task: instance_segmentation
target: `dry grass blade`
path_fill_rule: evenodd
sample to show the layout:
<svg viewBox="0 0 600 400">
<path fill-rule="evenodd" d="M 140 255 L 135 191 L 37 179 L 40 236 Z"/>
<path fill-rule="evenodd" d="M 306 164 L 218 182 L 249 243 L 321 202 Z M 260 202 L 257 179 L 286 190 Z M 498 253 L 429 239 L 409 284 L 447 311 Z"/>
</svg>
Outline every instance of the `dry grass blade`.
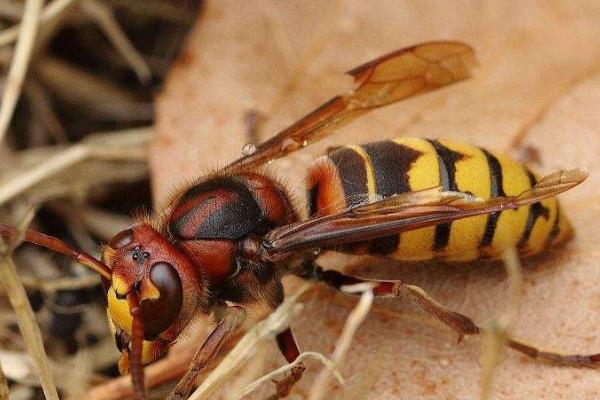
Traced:
<svg viewBox="0 0 600 400">
<path fill-rule="evenodd" d="M 32 110 L 32 114 L 36 116 L 36 120 L 47 129 L 48 133 L 55 139 L 57 143 L 64 143 L 68 142 L 68 137 L 58 117 L 51 104 L 52 100 L 41 85 L 34 79 L 30 79 L 25 83 L 24 90 L 24 95 L 31 106 Z"/>
<path fill-rule="evenodd" d="M 27 297 L 25 289 L 18 276 L 16 267 L 11 257 L 12 248 L 17 243 L 4 243 L 4 241 L 0 241 L 0 279 L 7 293 L 9 300 L 17 318 L 19 327 L 29 352 L 34 362 L 34 367 L 39 377 L 46 399 L 53 400 L 58 400 L 58 396 L 49 361 L 46 355 L 40 330 L 38 326 L 32 309 Z M 21 226 L 18 231 L 22 232 L 25 230 L 25 226 Z"/>
<path fill-rule="evenodd" d="M 69 105 L 73 105 L 87 113 L 92 113 L 99 118 L 117 119 L 117 113 L 105 109 L 112 107 L 118 107 L 120 111 L 125 110 L 129 111 L 138 100 L 132 92 L 120 86 L 116 85 L 109 80 L 89 72 L 69 62 L 50 55 L 44 55 L 39 61 L 36 71 L 36 76 L 44 86 L 55 96 Z M 77 85 L 72 85 L 72 82 L 77 82 Z"/>
<path fill-rule="evenodd" d="M 115 48 L 129 64 L 142 83 L 149 83 L 151 76 L 151 72 L 150 68 L 144 59 L 131 43 L 115 19 L 110 7 L 100 2 L 92 0 L 87 0 L 83 2 L 83 10 L 96 20 L 99 26 L 104 32 Z"/>
<path fill-rule="evenodd" d="M 48 21 L 55 17 L 63 11 L 72 3 L 77 0 L 55 0 L 47 5 L 43 10 L 40 19 L 40 24 Z M 21 26 L 19 23 L 5 30 L 0 33 L 0 47 L 10 44 L 18 38 L 19 33 Z"/>
<path fill-rule="evenodd" d="M 38 28 L 40 16 L 43 5 L 43 0 L 28 0 L 25 7 L 24 14 L 19 34 L 19 38 L 8 74 L 4 92 L 0 106 L 0 142 L 1 144 L 6 133 L 22 88 L 23 81 L 27 71 Z"/>
<path fill-rule="evenodd" d="M 247 385 L 239 391 L 227 397 L 231 400 L 241 399 L 253 392 L 261 385 L 266 382 L 273 380 L 281 376 L 308 358 L 313 358 L 323 363 L 326 368 L 332 372 L 340 384 L 344 384 L 343 378 L 338 370 L 336 370 L 334 364 L 326 357 L 323 354 L 314 352 L 302 352 L 294 362 L 283 366 L 259 378 Z"/>
<path fill-rule="evenodd" d="M 505 332 L 498 322 L 493 320 L 487 323 L 485 329 L 482 334 L 482 356 L 481 354 L 482 367 L 480 393 L 480 400 L 488 400 L 492 396 L 494 380 L 496 369 L 501 361 L 506 344 L 506 337 Z"/>
<path fill-rule="evenodd" d="M 85 159 L 89 156 L 89 149 L 83 145 L 75 145 L 60 153 L 44 162 L 12 179 L 0 186 L 0 204 L 3 204 L 14 197 L 42 180 L 70 167 L 75 164 Z"/>
<path fill-rule="evenodd" d="M 508 277 L 510 302 L 507 309 L 499 319 L 488 322 L 487 327 L 482 334 L 482 369 L 480 399 L 485 400 L 490 399 L 493 391 L 493 385 L 495 373 L 497 367 L 501 361 L 508 340 L 510 328 L 517 315 L 522 295 L 522 277 L 520 264 L 517 253 L 515 248 L 510 248 L 503 253 L 503 259 Z"/>
<path fill-rule="evenodd" d="M 343 291 L 350 292 L 362 292 L 360 300 L 358 304 L 352 311 L 347 319 L 342 333 L 337 343 L 331 358 L 334 368 L 333 370 L 339 369 L 349 348 L 355 333 L 358 328 L 362 323 L 368 314 L 372 304 L 374 296 L 372 290 L 373 286 L 369 284 L 359 284 L 346 287 Z M 324 395 L 329 391 L 328 386 L 331 376 L 332 369 L 326 369 L 321 372 L 315 381 L 313 388 L 309 396 L 309 400 L 317 400 L 322 399 Z"/>
<path fill-rule="evenodd" d="M 91 158 L 114 159 L 131 159 L 132 155 L 136 157 L 145 153 L 133 150 L 133 146 L 143 149 L 147 146 L 152 136 L 152 128 L 139 128 L 121 132 L 99 140 L 88 140 L 84 142 L 70 147 L 42 162 L 32 168 L 13 177 L 0 185 L 0 206 L 38 183 L 56 174 L 66 170 L 76 164 Z M 128 146 L 122 145 L 128 142 Z"/>
<path fill-rule="evenodd" d="M 518 254 L 515 248 L 510 248 L 503 253 L 503 260 L 508 277 L 510 301 L 508 308 L 502 316 L 500 321 L 503 326 L 510 328 L 517 316 L 522 298 L 522 272 Z"/>
<path fill-rule="evenodd" d="M 86 275 L 70 278 L 63 278 L 50 280 L 31 277 L 22 277 L 21 280 L 25 287 L 38 289 L 46 293 L 51 293 L 62 290 L 70 290 L 94 287 L 100 283 L 100 279 L 97 275 L 87 274 Z"/>
<path fill-rule="evenodd" d="M 308 285 L 304 285 L 292 296 L 287 299 L 272 313 L 265 319 L 256 324 L 251 330 L 246 333 L 234 348 L 227 355 L 212 372 L 192 394 L 188 400 L 200 400 L 209 399 L 213 392 L 236 371 L 243 365 L 254 357 L 257 351 L 259 343 L 273 340 L 276 335 L 288 327 L 293 319 L 300 311 L 301 305 L 297 304 L 297 300 L 302 293 L 307 290 Z"/>
</svg>

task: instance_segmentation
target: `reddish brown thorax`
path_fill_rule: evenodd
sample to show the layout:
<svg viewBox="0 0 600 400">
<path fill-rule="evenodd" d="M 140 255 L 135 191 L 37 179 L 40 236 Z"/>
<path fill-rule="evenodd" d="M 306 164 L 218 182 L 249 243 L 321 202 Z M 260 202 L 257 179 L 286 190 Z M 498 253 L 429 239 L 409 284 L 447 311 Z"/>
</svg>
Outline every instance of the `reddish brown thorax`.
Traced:
<svg viewBox="0 0 600 400">
<path fill-rule="evenodd" d="M 294 221 L 298 218 L 283 188 L 275 181 L 258 173 L 247 172 L 236 175 L 213 176 L 189 188 L 173 201 L 168 211 L 167 229 L 177 245 L 205 275 L 208 280 L 215 284 L 220 283 L 237 270 L 240 258 L 248 258 L 248 247 L 243 245 L 252 237 L 260 237 L 275 227 Z"/>
</svg>

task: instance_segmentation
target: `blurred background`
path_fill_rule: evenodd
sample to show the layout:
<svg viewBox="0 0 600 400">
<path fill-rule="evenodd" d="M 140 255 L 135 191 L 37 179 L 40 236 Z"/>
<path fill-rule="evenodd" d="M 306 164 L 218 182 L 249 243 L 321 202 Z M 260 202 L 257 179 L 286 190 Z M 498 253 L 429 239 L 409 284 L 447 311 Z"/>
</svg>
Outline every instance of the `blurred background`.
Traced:
<svg viewBox="0 0 600 400">
<path fill-rule="evenodd" d="M 98 245 L 129 224 L 135 211 L 161 205 L 178 186 L 239 156 L 245 144 L 264 140 L 346 87 L 343 72 L 384 53 L 428 40 L 463 40 L 475 48 L 480 64 L 473 79 L 369 114 L 317 145 L 270 165 L 268 171 L 288 185 L 302 212 L 305 171 L 313 158 L 332 145 L 359 143 L 405 135 L 456 139 L 510 154 L 543 174 L 560 168 L 588 167 L 592 178 L 562 199 L 579 235 L 567 247 L 524 263 L 523 295 L 513 334 L 545 349 L 587 353 L 600 351 L 597 250 L 600 172 L 600 46 L 600 3 L 594 0 L 484 1 L 280 1 L 60 0 L 0 0 L 0 222 L 18 224 L 33 205 L 38 207 L 32 226 L 97 256 Z M 378 301 L 357 334 L 342 370 L 347 385 L 330 387 L 329 397 L 343 399 L 480 399 L 481 341 L 474 337 L 457 345 L 455 335 L 427 319 L 405 302 Z M 98 278 L 61 256 L 24 245 L 13 255 L 37 318 L 62 398 L 83 397 L 97 399 L 123 398 L 128 392 L 126 379 L 115 379 L 117 353 L 108 329 Z M 502 265 L 400 265 L 329 256 L 328 265 L 366 275 L 400 279 L 420 285 L 445 304 L 484 323 L 501 314 L 511 301 Z M 537 364 L 508 352 L 496 372 L 492 398 L 597 398 L 600 378 L 597 372 Z M 293 326 L 302 349 L 331 353 L 354 301 L 315 285 L 303 299 L 306 308 Z M 0 288 L 0 362 L 9 383 L 12 400 L 43 397 L 8 300 Z M 152 396 L 159 398 L 185 369 L 192 344 L 182 343 L 180 356 L 146 372 L 154 380 Z M 285 363 L 274 344 L 247 370 L 258 376 Z M 320 365 L 309 362 L 309 372 L 293 396 L 305 399 Z M 265 398 L 274 388 L 265 384 L 254 398 Z M 202 340 L 203 331 L 199 327 L 190 340 Z M 38 8 L 37 25 L 26 20 Z M 289 291 L 298 285 L 293 279 L 285 281 Z M 229 388 L 226 384 L 218 396 L 226 399 Z M 249 120 L 255 132 L 248 136 Z M 32 26 L 38 33 L 28 39 Z"/>
<path fill-rule="evenodd" d="M 131 224 L 134 211 L 152 208 L 150 181 L 147 163 L 148 147 L 152 140 L 155 115 L 154 99 L 196 20 L 201 3 L 193 0 L 37 1 L 1 0 L 0 5 L 0 88 L 3 112 L 14 95 L 18 98 L 10 122 L 0 134 L 0 222 L 18 224 L 32 206 L 38 207 L 31 227 L 59 238 L 98 257 L 99 244 L 108 241 L 114 233 Z M 52 361 L 61 397 L 79 398 L 90 384 L 117 376 L 116 362 L 118 354 L 107 326 L 103 294 L 96 275 L 65 258 L 32 246 L 23 246 L 15 254 L 15 259 L 42 332 L 46 349 Z M 5 293 L 0 294 L 0 362 L 9 383 L 11 399 L 35 399 L 43 396 Z M 30 47 L 29 61 L 19 63 L 17 55 L 20 30 L 26 14 L 34 12 L 37 5 L 40 10 L 37 33 Z M 13 84 L 19 72 L 25 74 L 22 86 Z"/>
</svg>

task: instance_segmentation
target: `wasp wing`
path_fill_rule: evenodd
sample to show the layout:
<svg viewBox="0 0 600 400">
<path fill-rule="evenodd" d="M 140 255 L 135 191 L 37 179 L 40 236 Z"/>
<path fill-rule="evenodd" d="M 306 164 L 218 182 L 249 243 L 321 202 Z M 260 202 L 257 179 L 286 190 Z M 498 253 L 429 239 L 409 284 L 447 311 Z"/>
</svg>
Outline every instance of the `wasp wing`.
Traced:
<svg viewBox="0 0 600 400">
<path fill-rule="evenodd" d="M 275 229 L 268 234 L 263 241 L 261 258 L 272 261 L 280 259 L 295 251 L 326 248 L 368 240 L 448 222 L 459 219 L 511 209 L 515 209 L 535 203 L 547 197 L 552 197 L 577 185 L 587 178 L 588 172 L 582 169 L 559 171 L 545 177 L 530 189 L 515 196 L 497 197 L 485 200 L 460 192 L 443 191 L 439 187 L 416 192 L 410 192 L 388 197 L 377 202 L 356 206 L 334 214 L 315 217 Z"/>
<path fill-rule="evenodd" d="M 450 41 L 429 42 L 396 51 L 371 61 L 348 72 L 353 77 L 356 87 L 351 93 L 333 98 L 306 116 L 257 147 L 256 151 L 237 160 L 224 169 L 228 171 L 238 168 L 249 168 L 287 155 L 321 139 L 355 118 L 371 110 L 406 98 L 442 87 L 469 77 L 472 68 L 476 63 L 473 49 L 465 43 Z"/>
</svg>

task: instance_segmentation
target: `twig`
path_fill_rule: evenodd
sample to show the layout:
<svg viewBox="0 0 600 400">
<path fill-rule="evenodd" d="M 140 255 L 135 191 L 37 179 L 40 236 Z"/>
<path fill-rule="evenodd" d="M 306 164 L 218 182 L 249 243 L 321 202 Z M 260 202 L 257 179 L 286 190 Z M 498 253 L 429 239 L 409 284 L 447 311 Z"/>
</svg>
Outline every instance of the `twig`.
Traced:
<svg viewBox="0 0 600 400">
<path fill-rule="evenodd" d="M 71 105 L 80 113 L 84 113 L 96 120 L 125 121 L 149 121 L 153 119 L 153 111 L 152 106 L 149 102 L 142 100 L 131 91 L 115 84 L 106 78 L 95 75 L 79 67 L 49 55 L 42 55 L 35 67 L 36 78 L 51 92 L 62 101 Z M 77 81 L 77 86 L 71 83 Z"/>
<path fill-rule="evenodd" d="M 334 364 L 326 357 L 323 354 L 314 352 L 302 352 L 294 362 L 283 366 L 259 378 L 247 385 L 239 391 L 229 396 L 229 400 L 234 400 L 241 399 L 257 389 L 261 385 L 266 382 L 274 379 L 289 371 L 298 364 L 309 358 L 313 358 L 323 363 L 325 367 L 331 371 L 340 384 L 344 384 L 343 378 L 338 370 L 336 370 Z"/>
<path fill-rule="evenodd" d="M 40 182 L 85 160 L 93 158 L 112 159 L 129 159 L 133 156 L 138 156 L 140 152 L 130 146 L 123 150 L 122 141 L 133 141 L 142 149 L 148 144 L 152 136 L 152 128 L 138 128 L 124 131 L 104 140 L 87 140 L 71 147 L 53 156 L 30 169 L 13 177 L 8 181 L 0 185 L 0 206 L 20 194 Z"/>
<path fill-rule="evenodd" d="M 113 14 L 110 8 L 104 4 L 94 0 L 86 0 L 82 3 L 84 11 L 88 13 L 91 17 L 95 19 L 99 26 L 104 32 L 115 48 L 129 64 L 138 77 L 141 82 L 145 84 L 149 83 L 151 78 L 151 72 L 150 68 L 140 53 L 135 48 L 129 40 L 115 19 Z"/>
<path fill-rule="evenodd" d="M 521 302 L 523 289 L 522 286 L 522 274 L 520 262 L 516 249 L 512 247 L 503 252 L 503 259 L 508 278 L 509 288 L 510 302 L 508 307 L 504 314 L 501 316 L 500 321 L 507 329 L 512 327 L 512 325 L 517 316 Z"/>
<path fill-rule="evenodd" d="M 61 290 L 71 290 L 94 287 L 100 283 L 100 278 L 96 275 L 89 274 L 84 276 L 69 278 L 64 278 L 47 280 L 39 278 L 24 276 L 20 279 L 25 287 L 38 289 L 47 293 L 52 293 Z"/>
<path fill-rule="evenodd" d="M 132 103 L 136 101 L 135 95 L 121 87 L 114 84 L 110 81 L 63 60 L 49 55 L 43 55 L 37 65 L 36 72 L 36 76 L 48 90 L 67 103 L 73 104 L 86 109 L 92 107 L 91 112 L 97 113 L 100 106 L 107 104 L 116 104 L 122 107 L 123 104 Z M 77 85 L 72 85 L 71 82 L 77 82 Z"/>
<path fill-rule="evenodd" d="M 510 329 L 517 315 L 522 295 L 522 282 L 521 267 L 515 247 L 503 251 L 503 258 L 508 277 L 509 284 L 510 302 L 506 311 L 497 320 L 493 320 L 487 323 L 487 327 L 482 334 L 482 370 L 480 394 L 480 400 L 486 400 L 490 398 L 493 390 L 493 383 L 496 369 L 501 361 L 503 353 L 507 343 Z"/>
<path fill-rule="evenodd" d="M 272 313 L 265 319 L 256 324 L 251 330 L 246 333 L 233 349 L 225 357 L 211 373 L 204 379 L 202 383 L 192 394 L 188 400 L 199 400 L 208 399 L 220 385 L 245 363 L 254 357 L 257 351 L 259 343 L 272 340 L 276 335 L 286 329 L 302 307 L 296 303 L 300 295 L 307 289 L 308 285 L 304 285 L 292 296 L 286 300 Z"/>
<path fill-rule="evenodd" d="M 352 311 L 346 321 L 344 328 L 331 357 L 335 370 L 339 369 L 349 348 L 356 331 L 368 314 L 372 304 L 374 296 L 372 290 L 372 285 L 359 284 L 346 287 L 343 291 L 350 292 L 354 292 L 358 291 L 362 293 L 359 303 Z M 331 375 L 331 369 L 326 369 L 321 372 L 314 382 L 313 387 L 309 396 L 309 400 L 318 400 L 322 398 L 328 390 L 328 385 Z"/>
<path fill-rule="evenodd" d="M 68 138 L 64 129 L 58 117 L 52 107 L 49 95 L 36 79 L 29 79 L 25 82 L 24 93 L 31 106 L 34 119 L 38 121 L 53 138 L 59 143 L 64 143 L 68 142 Z"/>
<path fill-rule="evenodd" d="M 56 16 L 64 10 L 72 3 L 77 0 L 55 0 L 43 8 L 41 16 L 39 20 L 40 24 L 44 23 L 50 20 Z M 17 39 L 21 26 L 19 23 L 5 30 L 0 33 L 0 47 L 7 45 L 13 42 Z"/>
<path fill-rule="evenodd" d="M 22 2 L 14 0 L 4 0 L 0 9 L 0 18 L 3 20 L 16 21 L 20 21 L 22 17 L 23 11 L 23 6 Z"/>
<path fill-rule="evenodd" d="M 38 28 L 41 11 L 43 4 L 43 0 L 28 0 L 25 6 L 24 15 L 19 33 L 19 39 L 17 43 L 14 55 L 6 80 L 5 88 L 0 107 L 0 142 L 1 144 L 6 133 L 22 88 L 23 81 L 27 71 Z"/>
<path fill-rule="evenodd" d="M 53 400 L 58 400 L 58 396 L 49 361 L 44 349 L 41 332 L 37 323 L 32 309 L 27 297 L 25 289 L 18 276 L 15 265 L 11 257 L 12 247 L 18 243 L 5 243 L 0 239 L 0 279 L 7 293 L 9 300 L 17 318 L 18 324 L 29 352 L 34 362 L 34 367 L 39 377 L 46 399 Z M 23 232 L 25 227 L 21 226 L 18 231 Z"/>
</svg>

